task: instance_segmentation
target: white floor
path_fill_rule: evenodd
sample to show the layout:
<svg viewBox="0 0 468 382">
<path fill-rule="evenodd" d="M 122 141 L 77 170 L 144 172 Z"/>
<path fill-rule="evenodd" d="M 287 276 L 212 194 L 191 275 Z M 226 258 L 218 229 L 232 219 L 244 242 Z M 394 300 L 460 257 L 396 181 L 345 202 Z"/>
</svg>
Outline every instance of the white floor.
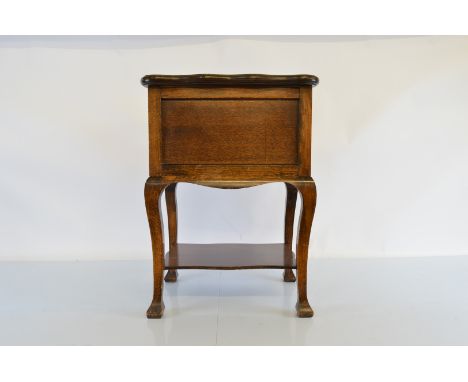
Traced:
<svg viewBox="0 0 468 382">
<path fill-rule="evenodd" d="M 0 345 L 241 345 L 443 345 L 468 344 L 468 256 L 401 259 L 310 260 L 309 300 L 317 315 L 310 319 L 295 318 L 296 284 L 282 282 L 280 270 L 217 271 L 181 271 L 178 283 L 165 285 L 166 313 L 162 320 L 147 320 L 144 313 L 151 299 L 151 265 L 150 261 L 51 263 L 0 263 Z"/>
</svg>

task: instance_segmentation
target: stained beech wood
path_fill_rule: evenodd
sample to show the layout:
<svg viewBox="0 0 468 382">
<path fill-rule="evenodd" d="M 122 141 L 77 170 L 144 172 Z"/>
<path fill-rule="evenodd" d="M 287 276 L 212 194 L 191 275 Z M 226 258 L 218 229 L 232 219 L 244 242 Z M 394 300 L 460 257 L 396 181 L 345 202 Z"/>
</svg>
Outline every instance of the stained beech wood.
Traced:
<svg viewBox="0 0 468 382">
<path fill-rule="evenodd" d="M 217 269 L 225 270 L 248 269 L 293 269 L 296 267 L 294 259 L 294 254 L 289 247 L 282 243 L 280 244 L 178 244 L 172 247 L 166 255 L 165 269 Z"/>
<path fill-rule="evenodd" d="M 285 211 L 284 234 L 284 242 L 290 250 L 292 250 L 293 234 L 294 220 L 296 204 L 297 196 L 297 190 L 292 184 L 285 183 L 286 189 L 286 207 Z M 283 274 L 283 278 L 285 282 L 295 282 L 296 278 L 293 271 L 290 269 L 285 269 Z"/>
<path fill-rule="evenodd" d="M 182 182 L 186 181 L 190 181 L 194 179 L 199 180 L 215 181 L 222 180 L 231 181 L 236 178 L 239 180 L 252 181 L 263 179 L 267 181 L 277 181 L 281 182 L 285 179 L 292 179 L 298 177 L 298 166 L 294 165 L 230 165 L 232 164 L 218 165 L 197 164 L 189 165 L 168 165 L 162 164 L 162 176 L 165 180 Z"/>
<path fill-rule="evenodd" d="M 161 108 L 162 140 L 162 163 L 169 164 L 297 164 L 297 100 L 232 100 L 204 99 L 202 100 L 163 100 Z"/>
<path fill-rule="evenodd" d="M 291 184 L 295 186 L 301 196 L 302 202 L 297 238 L 296 251 L 297 279 L 298 299 L 296 305 L 296 309 L 298 317 L 312 317 L 314 313 L 308 301 L 307 294 L 307 274 L 308 252 L 311 227 L 315 211 L 316 203 L 316 188 L 314 182 L 295 182 Z"/>
<path fill-rule="evenodd" d="M 150 230 L 152 244 L 153 258 L 153 276 L 154 280 L 153 297 L 151 304 L 147 311 L 147 318 L 161 318 L 164 311 L 164 304 L 162 296 L 163 290 L 164 255 L 164 241 L 163 222 L 161 214 L 161 206 L 160 199 L 164 190 L 167 185 L 162 183 L 149 183 L 147 182 L 145 186 L 145 201 L 147 214 Z"/>
<path fill-rule="evenodd" d="M 163 99 L 299 99 L 299 88 L 161 88 L 161 98 Z"/>
<path fill-rule="evenodd" d="M 306 74 L 292 75 L 276 75 L 254 74 L 238 74 L 234 75 L 214 74 L 173 75 L 164 75 L 154 74 L 144 76 L 141 81 L 143 86 L 152 87 L 158 87 L 209 86 L 252 86 L 256 87 L 269 86 L 281 87 L 314 86 L 318 84 L 319 80 L 316 76 Z"/>
<path fill-rule="evenodd" d="M 312 103 L 311 105 L 312 89 L 309 87 L 303 87 L 300 89 L 299 114 L 299 135 L 299 158 L 300 156 L 299 176 L 303 176 L 305 177 L 310 176 L 311 172 L 311 130 L 312 126 L 311 122 L 312 114 Z"/>
<path fill-rule="evenodd" d="M 148 105 L 149 127 L 149 168 L 150 176 L 158 176 L 161 172 L 161 104 L 160 89 L 156 88 L 152 88 L 148 90 Z"/>
<path fill-rule="evenodd" d="M 169 245 L 171 256 L 176 256 L 177 252 L 172 250 L 177 244 L 177 210 L 176 191 L 177 183 L 171 183 L 165 190 L 166 203 L 168 219 Z M 167 282 L 177 282 L 178 274 L 177 270 L 168 270 L 164 279 Z M 178 259 L 173 259 L 176 261 Z"/>
<path fill-rule="evenodd" d="M 256 74 L 226 75 L 203 74 L 199 75 L 150 75 L 143 77 L 142 84 L 148 88 L 149 138 L 149 177 L 145 186 L 145 200 L 152 241 L 154 287 L 153 300 L 147 312 L 148 318 L 160 318 L 164 312 L 163 293 L 163 271 L 167 268 L 166 281 L 177 281 L 177 269 L 193 268 L 210 269 L 236 269 L 267 268 L 284 269 L 283 281 L 297 281 L 298 298 L 296 308 L 298 317 L 310 317 L 314 314 L 307 299 L 307 267 L 310 232 L 315 209 L 316 197 L 315 183 L 311 177 L 311 143 L 312 87 L 318 84 L 318 78 L 310 75 L 260 75 Z M 236 189 L 276 182 L 286 183 L 286 199 L 284 244 L 219 244 L 213 245 L 191 244 L 179 244 L 177 236 L 177 215 L 176 184 L 182 182 L 224 189 Z M 169 251 L 165 257 L 160 200 L 165 191 L 169 231 Z M 296 202 L 298 192 L 302 200 L 295 255 L 292 248 L 293 228 Z M 291 269 L 297 269 L 296 277 Z"/>
</svg>

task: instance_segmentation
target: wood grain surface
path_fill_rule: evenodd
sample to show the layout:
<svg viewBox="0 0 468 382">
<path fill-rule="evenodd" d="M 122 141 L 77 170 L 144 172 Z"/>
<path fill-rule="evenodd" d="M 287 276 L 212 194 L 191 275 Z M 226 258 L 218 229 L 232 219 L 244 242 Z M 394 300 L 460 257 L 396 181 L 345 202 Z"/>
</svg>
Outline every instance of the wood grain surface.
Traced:
<svg viewBox="0 0 468 382">
<path fill-rule="evenodd" d="M 295 164 L 297 160 L 297 120 L 298 102 L 294 100 L 163 100 L 161 109 L 162 133 L 162 164 Z"/>
<path fill-rule="evenodd" d="M 243 269 L 265 269 L 270 268 L 274 269 L 295 268 L 294 254 L 288 246 L 283 244 L 177 244 L 166 254 L 165 269 L 222 269 L 226 270 Z"/>
<path fill-rule="evenodd" d="M 272 86 L 278 87 L 283 86 L 289 87 L 300 86 L 314 86 L 318 84 L 319 80 L 316 76 L 307 74 L 289 75 L 244 74 L 234 74 L 229 75 L 221 74 L 204 74 L 182 75 L 166 75 L 154 74 L 145 76 L 140 80 L 143 86 L 149 86 L 168 87 L 175 86 L 179 87 L 184 86 Z"/>
</svg>

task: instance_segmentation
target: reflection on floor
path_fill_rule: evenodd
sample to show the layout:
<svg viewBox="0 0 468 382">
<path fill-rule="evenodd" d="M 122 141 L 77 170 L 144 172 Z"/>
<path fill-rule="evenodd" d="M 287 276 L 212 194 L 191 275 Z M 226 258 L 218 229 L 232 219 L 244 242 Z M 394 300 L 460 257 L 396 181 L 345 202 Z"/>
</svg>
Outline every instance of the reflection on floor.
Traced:
<svg viewBox="0 0 468 382">
<path fill-rule="evenodd" d="M 310 264 L 309 299 L 317 315 L 311 319 L 295 318 L 294 306 L 296 297 L 295 283 L 282 283 L 282 272 L 277 270 L 211 271 L 193 270 L 179 271 L 179 282 L 165 285 L 166 313 L 162 320 L 147 320 L 144 313 L 151 299 L 151 261 L 0 263 L 0 345 L 183 345 L 417 345 L 468 344 L 468 256 L 397 259 L 311 259 Z"/>
</svg>

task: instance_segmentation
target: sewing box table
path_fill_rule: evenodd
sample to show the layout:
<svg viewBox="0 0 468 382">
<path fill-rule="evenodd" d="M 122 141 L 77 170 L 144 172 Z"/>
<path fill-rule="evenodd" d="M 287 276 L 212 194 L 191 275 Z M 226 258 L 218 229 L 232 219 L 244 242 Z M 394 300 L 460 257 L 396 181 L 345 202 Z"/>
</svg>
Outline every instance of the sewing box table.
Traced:
<svg viewBox="0 0 468 382">
<path fill-rule="evenodd" d="M 318 78 L 311 75 L 225 75 L 204 74 L 200 75 L 147 75 L 140 81 L 148 90 L 149 134 L 149 176 L 145 185 L 144 196 L 152 243 L 154 288 L 152 301 L 147 313 L 147 318 L 161 318 L 164 312 L 163 291 L 163 274 L 166 269 L 165 282 L 177 281 L 178 269 L 219 269 L 226 270 L 263 268 L 284 269 L 283 280 L 289 282 L 296 281 L 293 269 L 296 269 L 298 296 L 296 308 L 298 317 L 310 317 L 314 314 L 307 297 L 307 263 L 310 232 L 316 204 L 316 187 L 311 175 L 311 145 L 312 87 L 318 84 Z M 284 226 L 284 244 L 179 244 L 177 240 L 177 218 L 176 187 L 179 181 L 225 189 L 235 189 L 282 181 L 286 187 L 286 204 Z M 160 199 L 165 191 L 168 218 L 169 250 L 165 256 Z M 298 192 L 302 199 L 295 254 L 292 247 L 295 207 Z"/>
</svg>

